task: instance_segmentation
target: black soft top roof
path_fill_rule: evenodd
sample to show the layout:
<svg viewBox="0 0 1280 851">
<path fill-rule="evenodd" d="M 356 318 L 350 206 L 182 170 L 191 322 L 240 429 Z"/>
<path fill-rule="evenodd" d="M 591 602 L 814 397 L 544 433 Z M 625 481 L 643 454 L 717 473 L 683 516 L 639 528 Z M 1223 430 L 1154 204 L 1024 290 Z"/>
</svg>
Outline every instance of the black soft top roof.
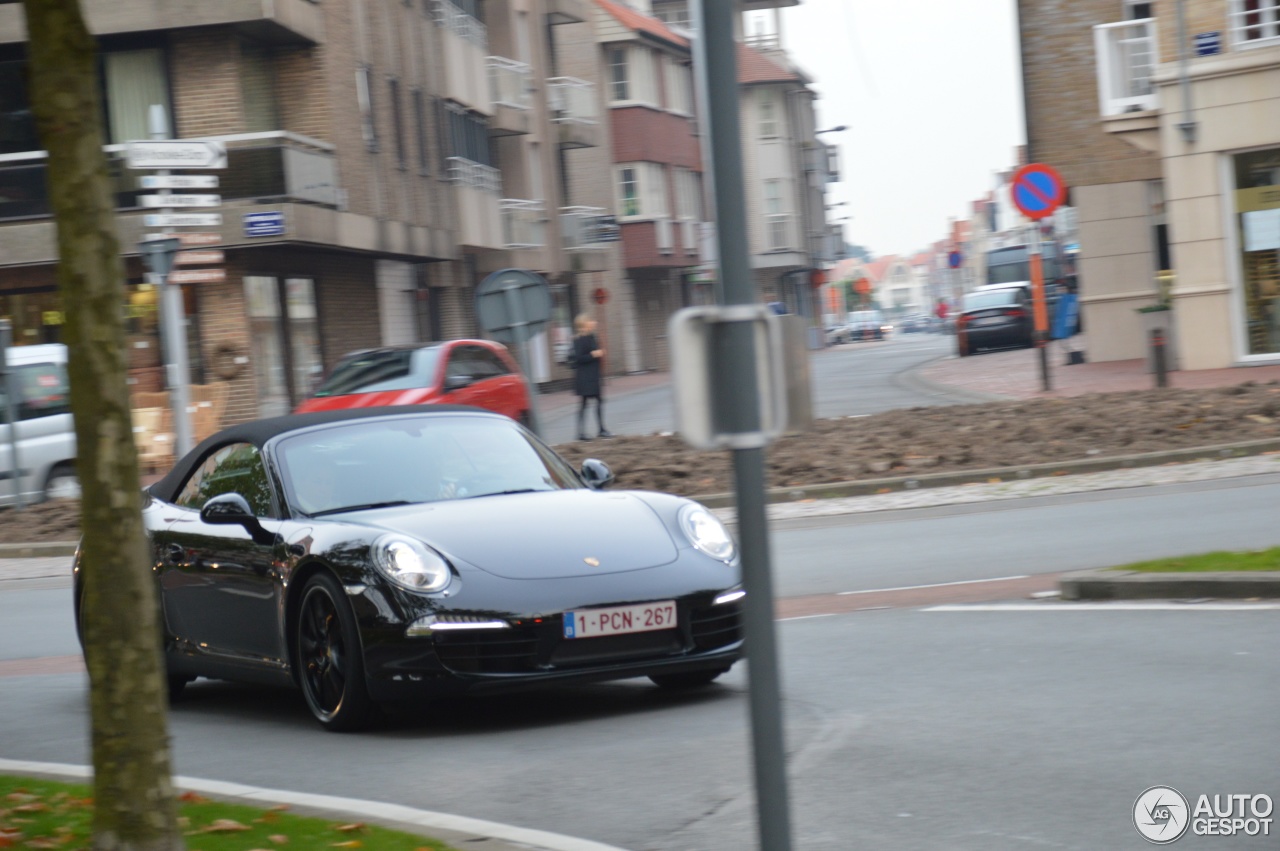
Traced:
<svg viewBox="0 0 1280 851">
<path fill-rule="evenodd" d="M 502 416 L 479 408 L 454 405 L 415 405 L 407 406 L 354 408 L 287 415 L 251 421 L 228 427 L 207 438 L 177 462 L 165 476 L 148 489 L 153 495 L 167 502 L 173 502 L 179 489 L 203 457 L 213 448 L 234 443 L 249 443 L 261 449 L 272 438 L 292 431 L 324 424 L 395 415 L 407 415 L 426 416 L 449 413 L 466 413 L 497 417 Z"/>
</svg>

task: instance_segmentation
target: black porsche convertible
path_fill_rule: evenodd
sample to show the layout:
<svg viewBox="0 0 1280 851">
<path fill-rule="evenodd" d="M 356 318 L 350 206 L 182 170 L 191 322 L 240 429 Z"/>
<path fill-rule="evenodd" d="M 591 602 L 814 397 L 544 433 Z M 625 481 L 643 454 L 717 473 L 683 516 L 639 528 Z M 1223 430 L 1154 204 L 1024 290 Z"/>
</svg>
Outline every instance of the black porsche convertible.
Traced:
<svg viewBox="0 0 1280 851">
<path fill-rule="evenodd" d="M 613 477 L 604 463 L 588 459 L 578 473 L 535 436 L 508 418 L 468 408 L 433 407 L 347 410 L 264 419 L 226 429 L 204 441 L 147 491 L 143 511 L 161 604 L 166 662 L 172 698 L 196 677 L 298 684 L 314 717 L 329 730 L 351 730 L 368 724 L 380 702 L 553 682 L 587 682 L 647 676 L 661 687 L 691 687 L 711 682 L 739 659 L 742 651 L 740 570 L 734 542 L 720 522 L 697 502 L 661 493 L 603 490 Z M 82 604 L 82 570 L 77 555 L 75 601 Z"/>
</svg>

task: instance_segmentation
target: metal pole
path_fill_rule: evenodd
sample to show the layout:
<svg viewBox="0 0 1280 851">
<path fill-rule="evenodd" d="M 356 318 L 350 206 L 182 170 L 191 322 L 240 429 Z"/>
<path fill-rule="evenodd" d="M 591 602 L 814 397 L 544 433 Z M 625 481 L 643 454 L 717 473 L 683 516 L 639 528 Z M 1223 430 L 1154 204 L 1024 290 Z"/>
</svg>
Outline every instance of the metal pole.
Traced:
<svg viewBox="0 0 1280 851">
<path fill-rule="evenodd" d="M 760 847 L 764 851 L 790 851 L 791 837 L 787 777 L 765 497 L 764 453 L 763 446 L 733 449 L 739 536 L 744 585 L 744 627 L 749 663 L 749 692 Z M 720 303 L 725 305 L 758 303 L 758 295 L 750 267 L 741 142 L 736 49 L 733 35 L 740 8 L 737 0 L 695 0 L 700 107 L 707 121 L 720 270 Z M 752 328 L 749 323 L 730 322 L 717 340 L 726 368 L 716 385 L 715 408 L 734 432 L 758 432 L 761 425 Z"/>
<path fill-rule="evenodd" d="M 18 419 L 16 410 L 18 387 L 13 375 L 8 366 L 8 351 L 12 345 L 12 325 L 8 319 L 0 319 L 0 377 L 5 391 L 4 420 L 8 427 L 11 452 L 12 477 L 15 502 L 15 510 L 20 511 L 24 506 L 24 501 L 21 483 L 21 471 L 17 430 Z"/>
<path fill-rule="evenodd" d="M 1163 329 L 1157 328 L 1151 331 L 1151 342 L 1155 380 L 1156 388 L 1164 388 L 1168 386 L 1166 352 L 1166 341 Z"/>
<path fill-rule="evenodd" d="M 166 377 L 169 389 L 175 439 L 175 458 L 181 458 L 193 448 L 194 442 L 189 416 L 189 374 L 188 347 L 181 285 L 168 283 L 168 275 L 158 276 L 152 275 L 152 281 L 161 287 L 162 319 L 164 330 Z M 152 105 L 149 112 L 149 135 L 152 140 L 163 140 L 169 138 L 164 108 L 158 105 Z M 170 190 L 166 188 L 157 191 L 163 196 L 169 196 Z M 160 176 L 168 176 L 169 170 L 160 170 L 155 173 Z M 170 214 L 173 208 L 161 208 L 160 214 Z"/>
<path fill-rule="evenodd" d="M 1039 223 L 1032 222 L 1032 236 L 1029 246 L 1029 254 L 1034 315 L 1034 342 L 1039 351 L 1040 370 L 1042 382 L 1042 390 L 1046 392 L 1052 389 L 1049 369 L 1047 341 L 1049 337 L 1043 268 L 1042 262 Z"/>
</svg>

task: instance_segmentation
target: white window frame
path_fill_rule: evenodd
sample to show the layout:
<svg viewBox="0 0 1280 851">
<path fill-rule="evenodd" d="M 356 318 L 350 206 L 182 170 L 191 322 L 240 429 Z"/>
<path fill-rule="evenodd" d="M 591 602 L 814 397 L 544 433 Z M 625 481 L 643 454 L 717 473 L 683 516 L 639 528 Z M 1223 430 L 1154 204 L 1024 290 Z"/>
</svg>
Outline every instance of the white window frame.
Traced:
<svg viewBox="0 0 1280 851">
<path fill-rule="evenodd" d="M 684 116 L 694 116 L 694 97 L 692 81 L 692 69 L 690 65 L 683 63 L 673 56 L 668 56 L 665 65 L 666 101 L 668 111 Z"/>
<path fill-rule="evenodd" d="M 629 102 L 630 98 L 631 87 L 629 53 L 625 45 L 612 45 L 607 48 L 606 52 L 608 72 L 609 99 L 611 103 Z M 621 79 L 616 76 L 619 68 L 623 71 Z M 623 96 L 619 98 L 619 87 L 621 87 Z"/>
<path fill-rule="evenodd" d="M 620 164 L 615 168 L 615 188 L 617 195 L 617 206 L 619 219 L 632 220 L 642 217 L 643 212 L 643 202 L 644 196 L 641 188 L 640 163 Z M 626 212 L 629 198 L 634 199 L 635 213 Z M 629 193 L 623 188 L 627 186 L 635 187 L 633 192 Z"/>
<path fill-rule="evenodd" d="M 681 220 L 702 221 L 702 201 L 699 177 L 699 173 L 683 167 L 674 167 L 674 177 L 676 200 L 676 218 Z"/>
<path fill-rule="evenodd" d="M 761 139 L 769 139 L 778 138 L 780 134 L 779 122 L 776 108 L 777 104 L 772 90 L 768 88 L 759 88 L 757 92 L 756 102 L 757 112 L 757 128 Z"/>
<path fill-rule="evenodd" d="M 1280 0 L 1229 0 L 1227 15 L 1227 23 L 1230 41 L 1233 49 L 1250 49 L 1280 45 Z M 1251 15 L 1257 15 L 1261 18 L 1257 24 L 1247 24 L 1247 18 Z M 1247 33 L 1257 28 L 1261 34 L 1252 38 L 1247 37 Z M 1250 10 L 1245 5 L 1255 1 L 1260 8 Z"/>
<path fill-rule="evenodd" d="M 647 48 L 634 45 L 610 45 L 607 50 L 609 72 L 608 81 L 610 106 L 644 105 L 660 108 L 660 95 L 656 67 L 661 55 Z M 625 81 L 614 81 L 615 68 L 624 68 Z M 617 87 L 620 82 L 625 86 L 624 97 L 618 97 Z M 619 54 L 625 59 L 621 64 L 614 60 Z"/>
<path fill-rule="evenodd" d="M 647 220 L 667 217 L 669 208 L 666 169 L 662 164 L 648 162 L 619 163 L 615 167 L 615 190 L 617 195 L 618 215 L 619 220 L 634 221 Z M 635 213 L 627 213 L 627 194 L 623 191 L 626 185 L 635 185 Z"/>
</svg>

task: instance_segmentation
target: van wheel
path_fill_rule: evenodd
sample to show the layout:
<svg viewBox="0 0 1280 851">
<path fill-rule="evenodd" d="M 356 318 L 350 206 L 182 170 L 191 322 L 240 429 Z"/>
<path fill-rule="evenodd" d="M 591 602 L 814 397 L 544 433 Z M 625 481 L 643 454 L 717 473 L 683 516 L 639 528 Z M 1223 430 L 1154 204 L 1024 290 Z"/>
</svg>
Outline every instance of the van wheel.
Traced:
<svg viewBox="0 0 1280 851">
<path fill-rule="evenodd" d="M 79 499 L 81 495 L 81 489 L 75 469 L 72 465 L 64 463 L 55 466 L 50 472 L 44 488 L 43 495 L 44 500 L 63 499 Z"/>
</svg>

